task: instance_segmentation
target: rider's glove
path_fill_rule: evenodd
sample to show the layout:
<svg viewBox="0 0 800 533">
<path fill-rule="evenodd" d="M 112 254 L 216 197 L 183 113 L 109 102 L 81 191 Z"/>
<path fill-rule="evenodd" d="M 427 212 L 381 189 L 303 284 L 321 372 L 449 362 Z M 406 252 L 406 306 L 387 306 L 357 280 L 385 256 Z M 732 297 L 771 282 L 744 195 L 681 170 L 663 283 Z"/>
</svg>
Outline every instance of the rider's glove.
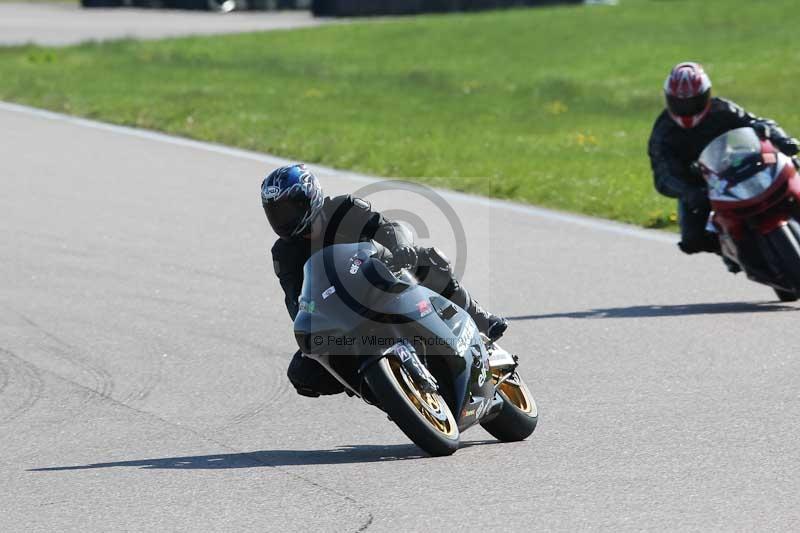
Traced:
<svg viewBox="0 0 800 533">
<path fill-rule="evenodd" d="M 704 187 L 690 189 L 684 196 L 683 199 L 688 209 L 694 213 L 700 212 L 709 208 L 708 190 Z"/>
<path fill-rule="evenodd" d="M 391 265 L 395 270 L 399 270 L 403 268 L 413 269 L 417 266 L 418 258 L 417 253 L 415 248 L 411 246 L 403 246 L 391 251 L 392 253 Z"/>
<path fill-rule="evenodd" d="M 775 145 L 780 151 L 786 155 L 790 156 L 794 156 L 800 152 L 800 142 L 796 138 L 786 137 L 788 138 L 777 139 L 773 141 Z"/>
<path fill-rule="evenodd" d="M 435 247 L 429 248 L 418 248 L 418 265 L 420 266 L 431 267 L 443 272 L 450 270 L 450 262 L 446 255 L 439 249 Z"/>
</svg>

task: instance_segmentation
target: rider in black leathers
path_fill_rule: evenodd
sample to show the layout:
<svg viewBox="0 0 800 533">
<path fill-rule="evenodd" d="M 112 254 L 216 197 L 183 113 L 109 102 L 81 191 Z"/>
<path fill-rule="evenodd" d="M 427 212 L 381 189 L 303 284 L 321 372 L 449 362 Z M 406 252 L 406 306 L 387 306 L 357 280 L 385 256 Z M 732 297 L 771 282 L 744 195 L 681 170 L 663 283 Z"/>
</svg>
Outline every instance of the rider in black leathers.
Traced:
<svg viewBox="0 0 800 533">
<path fill-rule="evenodd" d="M 797 140 L 790 137 L 772 120 L 756 117 L 731 101 L 710 96 L 711 83 L 701 66 L 695 63 L 682 63 L 675 66 L 665 84 L 666 108 L 656 120 L 649 142 L 649 154 L 654 177 L 655 187 L 661 194 L 678 199 L 678 212 L 681 234 L 680 250 L 688 254 L 706 251 L 719 253 L 719 242 L 716 235 L 706 231 L 707 219 L 711 209 L 704 180 L 694 164 L 705 147 L 718 136 L 730 130 L 742 127 L 753 127 L 761 138 L 769 139 L 777 149 L 790 156 L 797 154 L 800 147 Z"/>
<path fill-rule="evenodd" d="M 372 209 L 367 201 L 347 195 L 325 198 L 315 176 L 302 165 L 293 165 L 276 169 L 262 183 L 262 203 L 270 223 L 279 236 L 272 249 L 272 257 L 275 271 L 285 295 L 285 304 L 293 320 L 299 311 L 298 298 L 301 292 L 303 280 L 303 266 L 312 253 L 332 244 L 360 242 L 371 240 L 379 244 L 380 259 L 396 268 L 405 267 L 414 272 L 422 284 L 438 292 L 466 310 L 474 319 L 479 330 L 495 341 L 503 334 L 507 326 L 505 319 L 489 313 L 474 300 L 454 276 L 448 260 L 439 249 L 414 246 L 412 233 L 402 225 L 387 219 Z M 312 397 L 343 392 L 343 386 L 314 360 L 305 357 L 298 351 L 292 359 L 287 374 L 299 394 Z"/>
</svg>

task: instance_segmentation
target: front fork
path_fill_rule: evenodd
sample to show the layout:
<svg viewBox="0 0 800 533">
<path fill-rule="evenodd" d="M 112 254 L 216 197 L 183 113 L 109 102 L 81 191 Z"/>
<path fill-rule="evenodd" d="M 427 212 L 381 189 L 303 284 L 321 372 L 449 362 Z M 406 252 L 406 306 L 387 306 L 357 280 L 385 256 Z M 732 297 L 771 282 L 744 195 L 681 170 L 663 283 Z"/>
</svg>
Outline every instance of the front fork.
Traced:
<svg viewBox="0 0 800 533">
<path fill-rule="evenodd" d="M 488 353 L 488 368 L 486 373 L 490 376 L 499 375 L 497 381 L 490 385 L 491 394 L 484 397 L 471 398 L 469 402 L 462 411 L 462 417 L 459 426 L 465 428 L 474 423 L 488 421 L 498 414 L 502 409 L 504 401 L 497 391 L 501 384 L 515 376 L 518 363 L 518 358 L 494 343 L 484 342 Z"/>
<path fill-rule="evenodd" d="M 518 362 L 517 357 L 493 343 L 487 345 L 488 360 L 485 364 L 481 356 L 475 356 L 473 360 L 476 367 L 479 363 L 481 368 L 467 368 L 469 372 L 476 371 L 480 373 L 476 383 L 485 395 L 477 395 L 478 390 L 470 391 L 459 416 L 459 428 L 463 430 L 477 422 L 490 419 L 502 410 L 503 400 L 497 392 L 502 383 L 514 377 Z M 400 362 L 410 379 L 422 390 L 431 394 L 440 393 L 438 382 L 425 365 L 412 345 L 404 340 L 396 343 L 380 354 L 365 359 L 360 366 L 359 371 L 361 375 L 367 367 L 386 357 L 391 357 Z M 492 384 L 489 380 L 494 373 L 499 375 L 498 381 Z"/>
<path fill-rule="evenodd" d="M 404 340 L 396 343 L 381 354 L 385 357 L 395 357 L 401 364 L 403 368 L 411 379 L 422 391 L 433 394 L 438 391 L 439 386 L 437 381 L 420 359 L 415 348 L 408 342 Z"/>
</svg>

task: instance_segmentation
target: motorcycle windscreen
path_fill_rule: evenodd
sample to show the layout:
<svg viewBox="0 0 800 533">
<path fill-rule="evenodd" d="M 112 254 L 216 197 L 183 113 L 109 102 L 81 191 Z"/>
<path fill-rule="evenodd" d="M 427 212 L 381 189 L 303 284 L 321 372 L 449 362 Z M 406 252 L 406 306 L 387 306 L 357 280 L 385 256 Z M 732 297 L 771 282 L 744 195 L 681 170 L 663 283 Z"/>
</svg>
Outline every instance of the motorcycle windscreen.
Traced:
<svg viewBox="0 0 800 533">
<path fill-rule="evenodd" d="M 731 130 L 717 137 L 704 149 L 699 158 L 699 163 L 712 173 L 722 177 L 727 177 L 734 171 L 744 166 L 761 160 L 761 143 L 755 131 L 750 127 Z"/>
<path fill-rule="evenodd" d="M 720 195 L 715 196 L 716 192 L 711 194 L 711 199 L 719 201 L 740 201 L 752 199 L 757 197 L 769 190 L 775 182 L 779 172 L 776 172 L 776 167 L 767 167 L 754 175 L 735 184 L 730 184 Z"/>
<path fill-rule="evenodd" d="M 738 202 L 755 198 L 766 192 L 774 183 L 785 163 L 783 156 L 772 154 L 762 154 L 762 143 L 752 128 L 740 128 L 723 134 L 710 143 L 702 153 L 699 162 L 705 168 L 710 200 L 718 202 Z"/>
</svg>

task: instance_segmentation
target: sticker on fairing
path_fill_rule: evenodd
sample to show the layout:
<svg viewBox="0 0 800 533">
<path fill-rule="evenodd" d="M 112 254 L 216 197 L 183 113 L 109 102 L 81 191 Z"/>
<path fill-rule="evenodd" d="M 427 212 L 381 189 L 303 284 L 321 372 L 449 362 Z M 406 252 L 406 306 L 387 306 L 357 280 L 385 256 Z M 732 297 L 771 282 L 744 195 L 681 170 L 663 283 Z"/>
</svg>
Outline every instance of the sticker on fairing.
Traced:
<svg viewBox="0 0 800 533">
<path fill-rule="evenodd" d="M 326 299 L 330 296 L 335 293 L 335 287 L 331 286 L 322 293 L 322 299 Z"/>
<path fill-rule="evenodd" d="M 417 310 L 418 308 L 420 318 L 423 318 L 428 315 L 432 312 L 432 307 L 429 301 L 427 299 L 421 301 L 417 303 Z"/>
<path fill-rule="evenodd" d="M 316 310 L 316 303 L 312 300 L 308 301 L 304 300 L 299 300 L 299 310 L 304 311 L 310 313 L 314 313 Z"/>
<path fill-rule="evenodd" d="M 456 342 L 455 351 L 463 357 L 465 352 L 470 346 L 476 331 L 476 326 L 472 320 L 468 320 L 465 324 Z"/>
</svg>

